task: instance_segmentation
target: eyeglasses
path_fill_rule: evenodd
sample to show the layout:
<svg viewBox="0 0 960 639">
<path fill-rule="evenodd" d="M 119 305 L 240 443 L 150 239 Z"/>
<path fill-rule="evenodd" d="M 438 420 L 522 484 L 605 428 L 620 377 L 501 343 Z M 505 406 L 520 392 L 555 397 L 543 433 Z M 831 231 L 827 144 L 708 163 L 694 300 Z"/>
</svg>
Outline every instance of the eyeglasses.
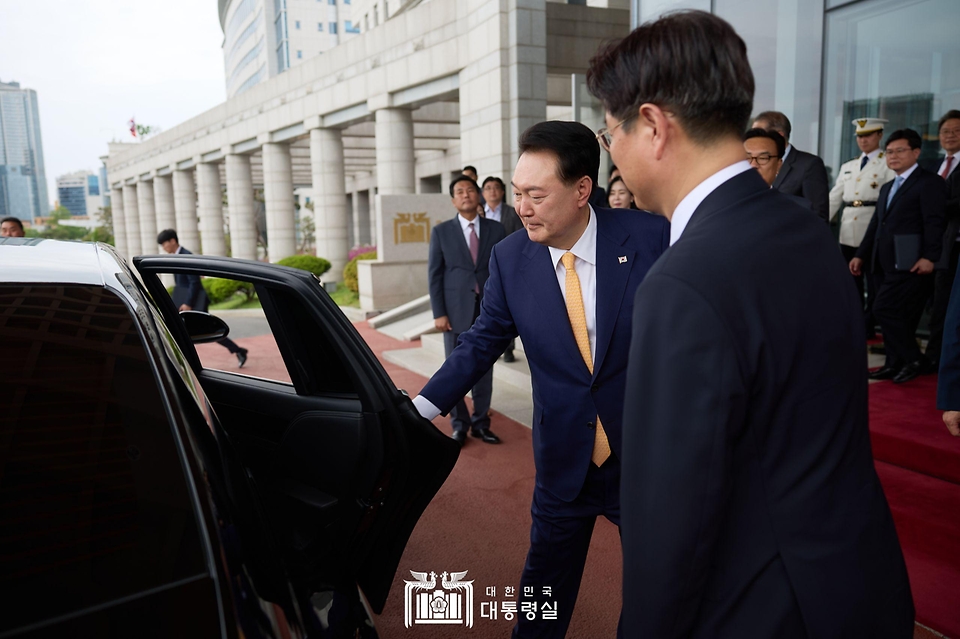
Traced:
<svg viewBox="0 0 960 639">
<path fill-rule="evenodd" d="M 939 135 L 960 135 L 960 128 L 953 128 L 949 129 L 945 128 L 940 130 Z"/>
<path fill-rule="evenodd" d="M 758 166 L 766 166 L 769 162 L 775 158 L 779 159 L 779 156 L 774 156 L 768 153 L 764 153 L 754 156 L 747 153 L 746 158 L 749 163 L 754 164 Z"/>
<path fill-rule="evenodd" d="M 913 150 L 909 147 L 900 147 L 896 148 L 886 148 L 886 155 L 899 155 L 907 153 Z"/>
<path fill-rule="evenodd" d="M 626 122 L 638 116 L 635 114 L 622 120 L 611 128 L 603 127 L 597 131 L 596 138 L 604 150 L 608 152 L 610 151 L 610 147 L 612 140 L 612 132 L 622 125 Z"/>
</svg>

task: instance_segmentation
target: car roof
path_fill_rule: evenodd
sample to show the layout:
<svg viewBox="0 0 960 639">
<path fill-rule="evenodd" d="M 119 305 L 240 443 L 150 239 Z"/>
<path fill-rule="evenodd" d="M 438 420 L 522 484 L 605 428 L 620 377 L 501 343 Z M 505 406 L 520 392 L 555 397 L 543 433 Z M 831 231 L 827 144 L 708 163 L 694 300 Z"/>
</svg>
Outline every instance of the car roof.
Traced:
<svg viewBox="0 0 960 639">
<path fill-rule="evenodd" d="M 124 268 L 112 247 L 98 243 L 51 240 L 38 238 L 0 238 L 0 282 L 15 283 L 63 283 L 104 286 L 106 281 L 112 280 L 111 276 Z"/>
</svg>

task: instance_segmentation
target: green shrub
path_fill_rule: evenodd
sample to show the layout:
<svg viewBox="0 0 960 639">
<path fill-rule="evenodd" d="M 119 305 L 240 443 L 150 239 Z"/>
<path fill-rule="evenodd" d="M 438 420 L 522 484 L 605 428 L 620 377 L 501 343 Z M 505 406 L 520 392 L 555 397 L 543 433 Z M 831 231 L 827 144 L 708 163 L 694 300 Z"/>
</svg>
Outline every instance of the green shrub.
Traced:
<svg viewBox="0 0 960 639">
<path fill-rule="evenodd" d="M 373 260 L 377 258 L 377 252 L 360 253 L 346 264 L 343 274 L 343 282 L 346 287 L 355 293 L 359 293 L 357 265 L 358 260 Z"/>
<path fill-rule="evenodd" d="M 238 293 L 241 293 L 247 299 L 251 299 L 255 294 L 255 289 L 252 283 L 230 279 L 220 278 L 203 278 L 202 284 L 206 292 L 211 304 L 218 304 L 228 300 Z"/>
<path fill-rule="evenodd" d="M 328 271 L 331 267 L 331 263 L 326 259 L 309 255 L 294 255 L 278 261 L 277 264 L 307 271 L 312 273 L 319 277 Z"/>
</svg>

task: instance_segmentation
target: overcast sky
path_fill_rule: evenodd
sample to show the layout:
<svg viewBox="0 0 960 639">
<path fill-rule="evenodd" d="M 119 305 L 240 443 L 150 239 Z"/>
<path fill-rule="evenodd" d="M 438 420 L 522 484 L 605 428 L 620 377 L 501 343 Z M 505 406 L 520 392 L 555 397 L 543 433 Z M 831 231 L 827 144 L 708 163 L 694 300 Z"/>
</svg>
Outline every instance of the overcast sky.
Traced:
<svg viewBox="0 0 960 639">
<path fill-rule="evenodd" d="M 18 81 L 22 87 L 37 90 L 45 164 L 51 208 L 57 198 L 56 177 L 82 169 L 97 172 L 110 140 L 132 141 L 127 124 L 132 116 L 139 123 L 168 129 L 225 101 L 225 83 L 221 45 L 223 37 L 214 0 L 0 0 L 0 81 Z"/>
</svg>

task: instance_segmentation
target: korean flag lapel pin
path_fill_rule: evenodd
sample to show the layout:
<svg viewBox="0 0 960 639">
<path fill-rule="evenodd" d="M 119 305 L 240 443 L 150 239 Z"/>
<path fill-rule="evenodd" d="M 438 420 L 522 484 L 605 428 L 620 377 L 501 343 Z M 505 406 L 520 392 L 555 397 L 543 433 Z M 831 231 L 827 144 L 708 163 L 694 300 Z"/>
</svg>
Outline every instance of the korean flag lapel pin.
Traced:
<svg viewBox="0 0 960 639">
<path fill-rule="evenodd" d="M 627 256 L 619 256 L 618 258 L 618 262 L 619 264 L 623 264 L 627 263 Z"/>
</svg>

